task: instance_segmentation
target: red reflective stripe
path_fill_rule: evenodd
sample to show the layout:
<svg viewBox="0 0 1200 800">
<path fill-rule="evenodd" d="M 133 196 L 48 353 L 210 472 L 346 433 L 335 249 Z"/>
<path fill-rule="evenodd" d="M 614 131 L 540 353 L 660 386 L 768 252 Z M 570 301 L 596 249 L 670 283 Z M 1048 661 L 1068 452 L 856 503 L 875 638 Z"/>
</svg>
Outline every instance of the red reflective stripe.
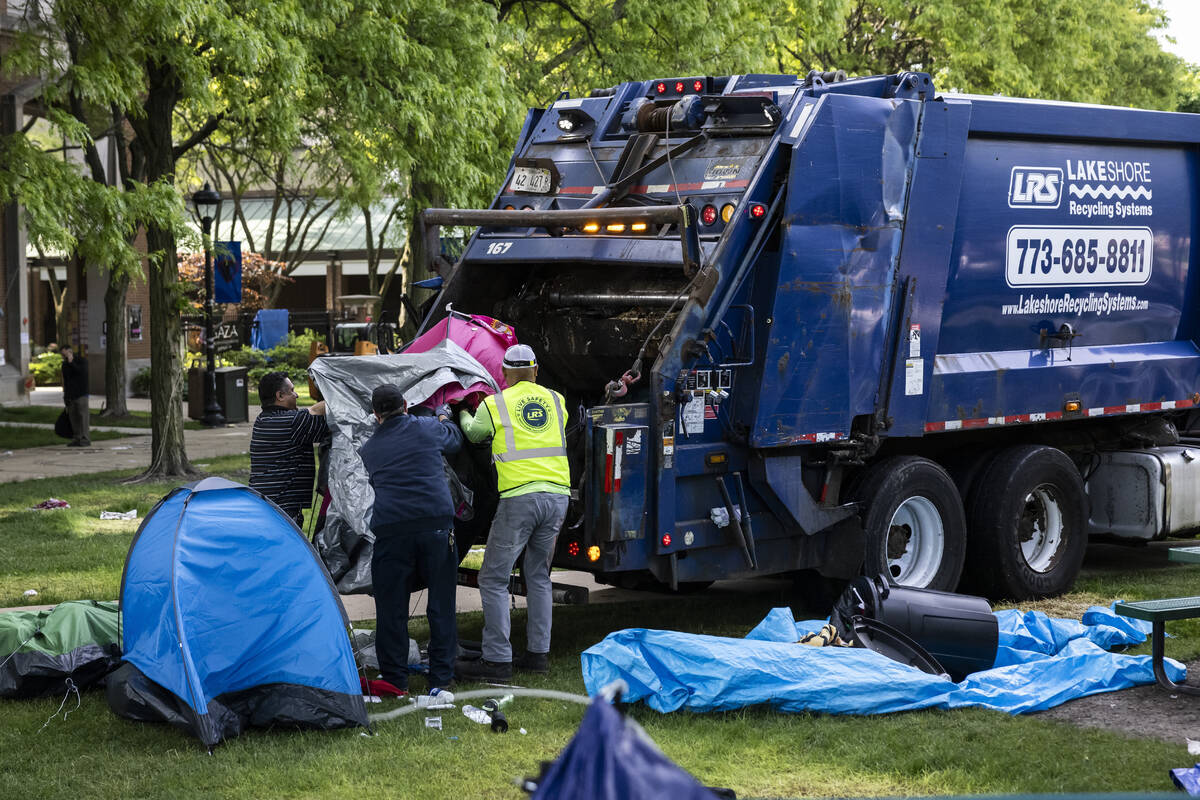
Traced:
<svg viewBox="0 0 1200 800">
<path fill-rule="evenodd" d="M 623 451 L 624 435 L 623 431 L 616 431 L 615 438 L 612 472 L 612 486 L 614 492 L 620 492 L 621 474 L 621 459 Z"/>
<path fill-rule="evenodd" d="M 605 470 L 604 483 L 604 492 L 609 495 L 612 491 L 612 477 L 614 456 L 613 437 L 613 432 L 610 428 L 605 434 L 606 442 Z"/>
<path fill-rule="evenodd" d="M 925 422 L 924 429 L 925 433 L 941 432 L 949 430 L 981 428 L 1023 423 L 1060 420 L 1064 418 L 1064 411 L 1058 410 L 1025 414 L 1008 415 L 1001 417 L 977 418 L 936 422 Z M 1193 400 L 1186 399 L 1173 402 L 1153 402 L 1096 408 L 1082 408 L 1081 412 L 1084 417 L 1095 417 L 1112 415 L 1189 408 L 1198 404 Z"/>
</svg>

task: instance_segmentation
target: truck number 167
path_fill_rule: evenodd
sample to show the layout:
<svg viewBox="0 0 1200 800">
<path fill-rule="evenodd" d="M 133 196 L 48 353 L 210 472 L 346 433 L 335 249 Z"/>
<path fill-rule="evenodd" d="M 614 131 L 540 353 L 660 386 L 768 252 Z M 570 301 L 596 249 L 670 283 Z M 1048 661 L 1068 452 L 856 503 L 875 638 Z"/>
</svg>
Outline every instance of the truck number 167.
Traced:
<svg viewBox="0 0 1200 800">
<path fill-rule="evenodd" d="M 506 253 L 512 246 L 514 242 L 495 242 L 488 245 L 486 249 L 486 254 L 491 255 L 496 255 Z"/>
</svg>

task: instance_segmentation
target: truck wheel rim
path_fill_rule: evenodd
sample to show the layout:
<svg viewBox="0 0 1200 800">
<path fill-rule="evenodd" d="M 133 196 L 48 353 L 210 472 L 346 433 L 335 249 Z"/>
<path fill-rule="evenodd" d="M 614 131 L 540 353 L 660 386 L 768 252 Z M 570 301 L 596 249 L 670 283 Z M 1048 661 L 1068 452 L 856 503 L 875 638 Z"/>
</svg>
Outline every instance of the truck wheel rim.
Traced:
<svg viewBox="0 0 1200 800">
<path fill-rule="evenodd" d="M 910 497 L 898 507 L 891 520 L 885 544 L 885 555 L 889 574 L 896 584 L 919 587 L 930 585 L 940 569 L 943 557 L 945 532 L 941 516 L 933 502 L 925 497 Z"/>
<path fill-rule="evenodd" d="M 1026 496 L 1017 532 L 1023 558 L 1029 567 L 1036 572 L 1045 573 L 1054 567 L 1060 549 L 1064 541 L 1064 525 L 1061 507 L 1052 487 L 1044 484 L 1037 487 Z"/>
</svg>

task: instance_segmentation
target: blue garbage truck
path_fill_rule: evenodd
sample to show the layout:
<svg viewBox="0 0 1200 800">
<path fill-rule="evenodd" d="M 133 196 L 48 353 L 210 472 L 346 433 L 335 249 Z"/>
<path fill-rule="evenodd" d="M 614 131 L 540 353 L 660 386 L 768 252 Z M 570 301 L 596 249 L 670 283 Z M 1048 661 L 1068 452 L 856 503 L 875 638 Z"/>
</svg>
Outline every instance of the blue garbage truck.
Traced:
<svg viewBox="0 0 1200 800">
<path fill-rule="evenodd" d="M 1191 270 L 1200 246 L 1200 116 L 1135 109 L 939 92 L 928 74 L 914 72 L 859 78 L 816 72 L 807 75 L 697 76 L 625 83 L 529 111 L 502 187 L 489 209 L 431 209 L 422 217 L 428 242 L 443 228 L 469 226 L 474 233 L 457 263 L 430 261 L 445 281 L 424 325 L 456 312 L 487 314 L 511 323 L 540 356 L 540 380 L 564 393 L 573 409 L 568 443 L 576 492 L 553 562 L 621 586 L 656 581 L 674 588 L 751 575 L 885 573 L 897 584 L 1019 599 L 1057 594 L 1072 587 L 1091 535 L 1140 542 L 1200 529 L 1200 271 Z"/>
</svg>

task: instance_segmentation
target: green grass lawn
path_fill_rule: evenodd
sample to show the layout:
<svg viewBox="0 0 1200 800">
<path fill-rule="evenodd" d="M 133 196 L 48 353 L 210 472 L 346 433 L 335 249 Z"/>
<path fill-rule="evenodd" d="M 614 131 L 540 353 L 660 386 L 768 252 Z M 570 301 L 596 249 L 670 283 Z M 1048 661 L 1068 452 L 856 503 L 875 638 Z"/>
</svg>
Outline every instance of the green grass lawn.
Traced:
<svg viewBox="0 0 1200 800">
<path fill-rule="evenodd" d="M 0 406 L 0 422 L 15 422 L 49 424 L 53 426 L 63 409 L 53 406 L 28 405 L 24 406 Z M 93 408 L 90 413 L 90 426 L 103 426 L 150 429 L 151 425 L 151 412 L 139 411 L 131 411 L 129 415 L 121 417 L 102 416 L 101 411 Z M 203 429 L 202 423 L 194 420 L 185 420 L 185 427 L 189 429 Z"/>
<path fill-rule="evenodd" d="M 13 450 L 56 445 L 65 445 L 69 440 L 57 436 L 53 430 L 38 428 L 28 428 L 0 425 L 0 452 L 7 450 Z M 121 433 L 92 430 L 89 435 L 93 442 L 119 438 L 125 435 Z"/>
<path fill-rule="evenodd" d="M 507 710 L 511 732 L 497 736 L 453 710 L 442 711 L 443 730 L 425 729 L 421 713 L 378 724 L 370 736 L 358 731 L 314 732 L 252 731 L 207 755 L 196 740 L 167 726 L 133 723 L 112 715 L 101 691 L 84 693 L 80 709 L 43 725 L 59 708 L 62 697 L 2 702 L 0 797 L 275 798 L 387 797 L 408 798 L 522 798 L 511 779 L 537 773 L 539 762 L 554 758 L 576 730 L 584 708 L 568 703 L 519 699 Z M 779 713 L 763 707 L 713 714 L 659 714 L 638 703 L 627 710 L 670 757 L 707 784 L 733 787 L 740 797 L 805 797 L 1124 791 L 1170 791 L 1167 769 L 1191 764 L 1181 730 L 1178 742 L 1138 740 L 1043 719 L 976 710 L 930 711 L 864 718 Z M 24 589 L 37 588 L 36 603 L 116 597 L 123 560 L 138 522 L 101 522 L 98 511 L 138 508 L 140 519 L 174 483 L 127 486 L 116 481 L 130 472 L 78 477 L 68 486 L 51 479 L 0 485 L 0 606 L 21 604 Z M 615 629 L 637 626 L 741 637 L 773 607 L 785 603 L 777 588 L 759 593 L 657 597 L 633 603 L 555 608 L 553 674 L 524 681 L 523 685 L 582 693 L 579 653 Z M 1066 615 L 1094 602 L 1192 594 L 1200 566 L 1171 565 L 1128 571 L 1118 550 L 1109 561 L 1088 565 L 1075 593 L 1053 602 L 1026 605 Z M 1200 652 L 1200 627 L 1177 622 L 1167 654 L 1187 660 Z M 205 461 L 207 470 L 243 482 L 248 478 L 246 456 Z M 50 494 L 70 501 L 70 511 L 35 512 L 24 510 Z M 462 639 L 480 639 L 481 614 L 463 613 L 459 622 Z M 514 647 L 523 647 L 524 612 L 513 613 Z M 423 620 L 410 626 L 420 641 L 428 636 Z"/>
</svg>

